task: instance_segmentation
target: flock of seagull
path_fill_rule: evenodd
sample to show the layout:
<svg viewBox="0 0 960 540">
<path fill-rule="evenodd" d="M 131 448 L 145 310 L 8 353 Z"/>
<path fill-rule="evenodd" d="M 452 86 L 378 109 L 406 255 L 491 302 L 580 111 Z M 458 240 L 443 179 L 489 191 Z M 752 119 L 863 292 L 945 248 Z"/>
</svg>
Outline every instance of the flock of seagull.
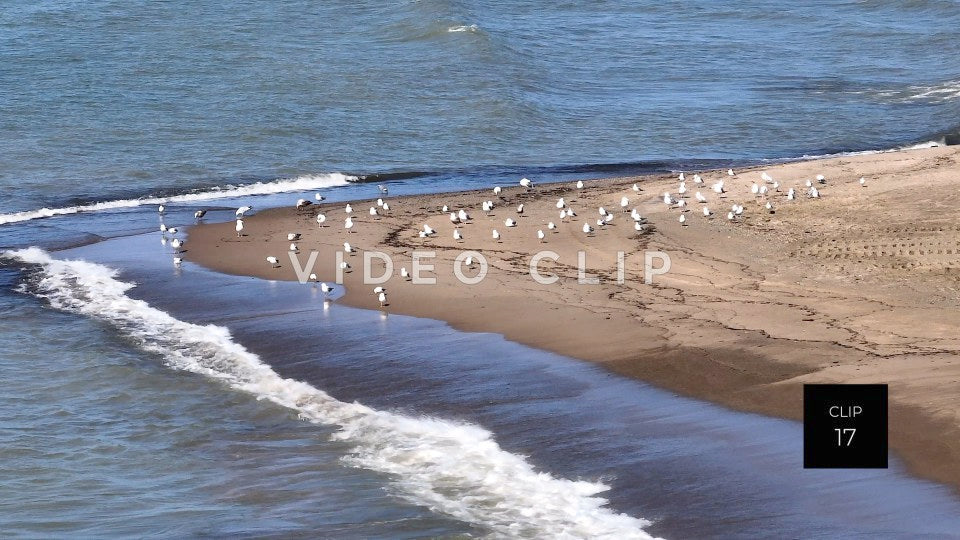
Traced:
<svg viewBox="0 0 960 540">
<path fill-rule="evenodd" d="M 675 194 L 669 191 L 662 194 L 662 202 L 671 209 L 679 210 L 678 221 L 682 227 L 687 227 L 688 193 L 693 190 L 693 198 L 700 207 L 703 218 L 711 218 L 714 214 L 707 193 L 712 192 L 717 203 L 727 195 L 726 180 L 736 178 L 737 174 L 729 168 L 725 177 L 713 183 L 708 190 L 704 178 L 699 174 L 692 174 L 693 187 L 688 189 L 686 174 L 682 172 L 677 176 L 678 186 Z M 791 186 L 783 195 L 780 182 L 764 171 L 759 181 L 751 183 L 750 192 L 757 204 L 762 204 L 765 212 L 772 214 L 776 212 L 775 199 L 781 196 L 789 202 L 799 199 L 798 190 Z M 453 225 L 452 237 L 457 244 L 465 241 L 463 226 L 474 220 L 467 208 L 454 209 L 445 204 L 438 209 Z M 184 240 L 177 237 L 178 229 L 166 227 L 161 220 L 166 208 L 161 204 L 158 209 L 161 216 L 160 230 L 164 246 L 169 242 L 174 252 L 174 265 L 181 266 Z M 584 219 L 580 230 L 589 238 L 613 223 L 615 214 L 600 205 L 597 219 Z M 573 223 L 578 215 L 563 196 L 555 204 L 559 218 L 557 222 L 549 221 L 546 226 L 547 231 L 558 233 L 560 224 Z M 629 214 L 635 231 L 642 234 L 649 222 L 631 202 L 629 195 L 619 199 L 620 214 Z M 390 203 L 382 198 L 388 194 L 388 187 L 379 184 L 380 198 L 366 212 L 375 219 L 390 212 Z M 810 199 L 820 199 L 820 191 L 827 181 L 824 175 L 816 175 L 815 180 L 805 180 L 804 195 Z M 484 215 L 490 216 L 497 205 L 505 201 L 500 185 L 492 189 L 498 203 L 491 199 L 482 202 L 480 208 Z M 344 209 L 345 215 L 342 229 L 348 234 L 357 232 L 353 205 L 347 202 Z M 242 206 L 235 211 L 235 229 L 238 238 L 243 236 L 245 214 L 252 210 L 252 206 Z M 510 217 L 503 221 L 505 229 L 516 229 L 525 212 L 525 204 L 520 202 L 515 208 L 516 218 Z M 746 210 L 743 204 L 733 203 L 726 215 L 727 221 L 734 223 L 741 220 Z M 429 223 L 423 223 L 421 229 L 416 230 L 416 238 L 427 240 L 439 234 Z M 301 233 L 292 232 L 287 235 L 290 252 L 299 252 L 298 242 L 301 238 Z M 327 295 L 334 290 L 333 286 L 317 280 L 316 273 L 308 277 Z M 387 305 L 386 288 L 377 286 L 373 291 L 382 307 Z M 314 219 L 320 229 L 327 227 L 327 216 L 319 211 Z M 534 189 L 534 182 L 523 177 L 518 184 L 528 192 Z M 497 228 L 492 228 L 490 237 L 497 243 L 502 243 L 503 235 Z M 306 199 L 299 199 L 295 205 L 298 210 L 307 208 L 315 203 Z M 278 257 L 271 255 L 265 261 L 276 269 L 280 267 Z M 542 228 L 535 231 L 539 243 L 546 242 L 547 234 Z M 357 250 L 348 242 L 344 242 L 344 253 L 354 254 Z M 203 218 L 207 211 L 199 210 L 193 215 L 198 222 Z M 636 182 L 631 189 L 637 197 L 643 190 Z M 400 271 L 402 279 L 409 279 L 410 274 L 403 266 Z M 339 269 L 349 272 L 352 267 L 346 262 L 342 262 Z M 577 192 L 585 188 L 584 182 L 580 179 L 575 185 Z M 326 198 L 318 192 L 314 198 L 318 204 Z M 858 184 L 866 188 L 866 179 L 861 177 Z M 473 266 L 472 258 L 466 261 L 468 267 Z"/>
</svg>

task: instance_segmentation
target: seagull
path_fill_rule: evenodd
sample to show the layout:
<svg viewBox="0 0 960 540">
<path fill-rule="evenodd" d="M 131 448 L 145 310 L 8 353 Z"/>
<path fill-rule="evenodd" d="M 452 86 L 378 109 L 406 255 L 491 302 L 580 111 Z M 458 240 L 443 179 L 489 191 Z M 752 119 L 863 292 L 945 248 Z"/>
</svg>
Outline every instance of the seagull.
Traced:
<svg viewBox="0 0 960 540">
<path fill-rule="evenodd" d="M 298 233 L 288 233 L 287 238 L 288 241 L 296 241 L 300 239 L 302 234 Z"/>
<path fill-rule="evenodd" d="M 198 220 L 202 219 L 205 215 L 207 211 L 205 210 L 199 210 L 194 213 L 194 216 L 197 221 Z"/>
<path fill-rule="evenodd" d="M 329 294 L 333 291 L 333 287 L 329 285 L 325 282 L 320 282 L 320 287 L 321 291 L 325 294 Z"/>
<path fill-rule="evenodd" d="M 709 217 L 712 213 L 709 208 L 705 206 L 705 207 L 702 208 L 703 214 L 705 217 Z"/>
<path fill-rule="evenodd" d="M 441 207 L 441 211 L 445 213 L 449 211 L 449 207 L 445 204 Z"/>
<path fill-rule="evenodd" d="M 584 184 L 582 180 L 578 180 L 576 184 L 576 187 L 579 191 L 579 189 L 583 189 L 584 185 Z"/>
<path fill-rule="evenodd" d="M 524 203 L 523 205 L 522 203 L 518 205 L 517 210 L 518 215 L 522 215 L 524 210 Z"/>
<path fill-rule="evenodd" d="M 472 256 L 468 256 L 465 260 L 465 264 L 468 268 L 472 268 L 474 263 L 474 260 Z"/>
<path fill-rule="evenodd" d="M 353 213 L 353 211 L 352 206 L 348 203 L 345 208 L 345 213 L 348 214 L 348 215 Z"/>
<path fill-rule="evenodd" d="M 500 195 L 502 190 L 500 186 L 496 186 L 493 188 L 493 192 L 494 194 L 499 196 Z"/>
<path fill-rule="evenodd" d="M 545 242 L 544 241 L 545 235 L 543 231 L 542 230 L 538 230 L 537 232 L 537 236 L 541 243 Z"/>
<path fill-rule="evenodd" d="M 168 230 L 166 225 L 162 223 L 161 223 L 159 227 L 161 233 L 166 233 L 167 231 Z"/>
<path fill-rule="evenodd" d="M 340 269 L 347 271 L 350 271 L 352 268 L 350 264 L 346 262 L 341 262 L 340 265 Z"/>
<path fill-rule="evenodd" d="M 635 231 L 637 231 L 639 232 L 644 230 L 644 226 L 643 224 L 639 222 L 635 222 L 634 227 Z"/>
<path fill-rule="evenodd" d="M 455 241 L 462 241 L 463 238 L 461 234 L 459 229 L 454 229 L 453 233 L 453 237 Z"/>
<path fill-rule="evenodd" d="M 607 215 L 607 212 L 605 208 L 603 207 L 599 207 L 598 210 L 598 212 L 600 216 L 604 216 Z"/>
<path fill-rule="evenodd" d="M 751 192 L 753 195 L 757 195 L 759 192 L 759 185 L 755 183 L 753 183 L 751 187 Z"/>
<path fill-rule="evenodd" d="M 686 192 L 688 190 L 687 189 L 684 183 L 681 183 L 678 188 L 678 193 L 681 197 L 682 198 Z"/>
<path fill-rule="evenodd" d="M 379 191 L 384 194 L 388 194 L 388 190 L 387 186 L 383 185 L 379 185 L 377 186 Z"/>
<path fill-rule="evenodd" d="M 686 226 L 685 222 L 686 220 L 686 218 L 684 214 L 681 214 L 679 217 L 679 221 L 681 225 L 682 226 Z"/>
<path fill-rule="evenodd" d="M 492 232 L 492 238 L 499 243 L 501 239 L 501 236 L 499 232 L 495 229 L 493 229 Z"/>
<path fill-rule="evenodd" d="M 385 211 L 383 212 L 387 212 L 390 210 L 389 205 L 386 201 L 381 208 Z"/>
<path fill-rule="evenodd" d="M 180 257 L 174 257 L 173 260 L 174 265 L 178 267 L 180 266 L 182 262 L 182 258 Z"/>
<path fill-rule="evenodd" d="M 316 282 L 317 280 L 318 279 L 316 274 L 315 273 L 311 273 L 308 279 L 313 281 Z"/>
<path fill-rule="evenodd" d="M 773 184 L 773 189 L 778 192 L 779 192 L 780 184 L 777 180 Z"/>
<path fill-rule="evenodd" d="M 298 251 L 298 247 L 296 243 L 291 243 L 289 246 L 289 251 L 293 252 L 297 252 Z"/>
<path fill-rule="evenodd" d="M 372 216 L 377 216 L 378 214 L 377 207 L 370 207 L 369 211 L 369 215 Z"/>
<path fill-rule="evenodd" d="M 560 220 L 562 221 L 567 217 L 567 213 L 566 210 L 561 210 L 560 213 Z"/>
<path fill-rule="evenodd" d="M 759 194 L 762 196 L 766 196 L 767 192 L 769 191 L 767 186 L 765 185 L 759 187 Z"/>
<path fill-rule="evenodd" d="M 237 219 L 235 229 L 237 233 L 238 238 L 242 236 L 242 232 L 244 228 L 244 223 L 241 219 Z"/>
<path fill-rule="evenodd" d="M 387 298 L 385 292 L 380 292 L 378 298 L 381 309 L 385 305 Z"/>
<path fill-rule="evenodd" d="M 465 210 L 461 209 L 458 212 L 458 217 L 461 222 L 465 222 L 470 220 L 471 219 L 469 215 Z"/>
<path fill-rule="evenodd" d="M 354 250 L 349 242 L 345 242 L 343 243 L 344 251 L 347 253 L 353 253 Z"/>
<path fill-rule="evenodd" d="M 761 178 L 764 182 L 771 183 L 773 182 L 773 178 L 766 172 L 761 173 Z"/>
<path fill-rule="evenodd" d="M 816 187 L 811 187 L 809 191 L 809 197 L 812 198 L 819 198 L 820 196 L 819 192 Z"/>
<path fill-rule="evenodd" d="M 269 256 L 265 258 L 267 262 L 272 265 L 272 267 L 276 268 L 279 266 L 278 259 L 273 256 Z"/>
<path fill-rule="evenodd" d="M 607 214 L 603 219 L 604 222 L 607 223 L 611 222 L 614 218 L 614 215 L 612 214 Z"/>
<path fill-rule="evenodd" d="M 492 207 L 487 200 L 482 203 L 482 211 L 485 213 L 489 213 L 492 209 Z"/>
<path fill-rule="evenodd" d="M 176 235 L 178 233 L 178 229 L 174 227 L 172 227 L 167 229 L 167 232 L 172 235 Z"/>
<path fill-rule="evenodd" d="M 597 226 L 602 228 L 603 227 L 607 224 L 606 223 L 604 220 L 605 219 L 597 219 L 596 224 Z"/>
<path fill-rule="evenodd" d="M 775 213 L 774 207 L 773 207 L 772 203 L 768 201 L 765 206 L 766 210 L 771 214 Z"/>
<path fill-rule="evenodd" d="M 323 223 L 326 221 L 326 216 L 323 214 L 317 214 L 316 219 L 317 222 L 319 227 L 324 227 Z"/>
<path fill-rule="evenodd" d="M 401 267 L 400 272 L 401 277 L 405 280 L 409 278 L 409 273 L 406 268 L 407 267 Z"/>
<path fill-rule="evenodd" d="M 733 169 L 728 169 L 727 174 L 731 177 L 735 176 Z"/>
<path fill-rule="evenodd" d="M 864 177 L 862 177 L 859 179 L 859 183 L 862 187 L 866 187 L 866 181 Z"/>
<path fill-rule="evenodd" d="M 676 204 L 677 208 L 682 208 L 686 206 L 686 201 L 682 199 L 677 201 L 676 200 Z"/>
<path fill-rule="evenodd" d="M 244 217 L 244 214 L 252 209 L 252 206 L 243 206 L 239 208 L 235 211 L 236 217 Z"/>
<path fill-rule="evenodd" d="M 714 184 L 713 183 L 712 189 L 715 193 L 720 194 L 726 193 L 725 192 L 724 182 L 725 181 L 721 180 Z"/>
<path fill-rule="evenodd" d="M 374 294 L 378 294 L 386 292 L 386 289 L 382 286 L 378 286 L 374 288 L 373 291 Z"/>
<path fill-rule="evenodd" d="M 567 217 L 575 217 L 576 215 L 572 208 L 567 208 Z"/>
<path fill-rule="evenodd" d="M 325 200 L 325 197 L 318 193 L 316 194 L 315 195 L 315 199 L 317 202 L 321 202 Z"/>
<path fill-rule="evenodd" d="M 180 252 L 182 245 L 186 242 L 176 238 L 172 240 L 171 245 L 175 252 Z"/>
<path fill-rule="evenodd" d="M 678 178 L 679 181 L 683 182 L 685 179 L 685 174 L 682 172 L 680 172 Z"/>
<path fill-rule="evenodd" d="M 299 209 L 305 208 L 310 205 L 312 204 L 312 202 L 308 200 L 304 199 L 298 199 L 296 204 L 296 208 Z"/>
<path fill-rule="evenodd" d="M 631 217 L 634 221 L 638 222 L 643 221 L 644 218 L 641 215 L 637 210 L 635 207 L 631 212 Z"/>
<path fill-rule="evenodd" d="M 813 185 L 811 181 L 810 180 L 806 180 L 805 185 L 808 188 L 812 187 Z"/>
<path fill-rule="evenodd" d="M 556 226 L 554 222 L 549 222 L 547 226 L 549 230 L 556 230 L 557 227 Z"/>
<path fill-rule="evenodd" d="M 744 211 L 744 207 L 742 205 L 738 205 L 735 210 L 735 214 L 738 216 L 742 215 Z"/>
<path fill-rule="evenodd" d="M 459 222 L 461 220 L 460 219 L 456 213 L 452 212 L 449 215 L 449 217 L 450 221 L 455 224 Z"/>
<path fill-rule="evenodd" d="M 632 187 L 632 190 L 635 192 L 640 192 L 641 190 L 637 183 L 634 183 Z"/>
<path fill-rule="evenodd" d="M 562 209 L 566 207 L 565 202 L 563 197 L 559 198 L 556 204 L 556 209 Z"/>
<path fill-rule="evenodd" d="M 693 178 L 695 184 L 699 185 L 704 183 L 704 182 L 702 178 L 699 174 L 695 174 Z"/>
<path fill-rule="evenodd" d="M 353 219 L 349 216 L 345 219 L 344 226 L 345 230 L 346 229 L 348 233 L 353 232 L 352 229 L 354 225 Z"/>
<path fill-rule="evenodd" d="M 589 224 L 585 223 L 584 224 L 582 229 L 584 233 L 589 234 L 593 232 L 593 230 L 590 226 Z"/>
<path fill-rule="evenodd" d="M 530 189 L 532 185 L 532 183 L 529 179 L 525 178 L 522 178 L 519 182 L 520 186 Z"/>
<path fill-rule="evenodd" d="M 510 218 L 509 217 L 506 221 L 505 219 L 505 226 L 508 227 L 515 227 L 517 223 L 516 222 L 516 221 Z"/>
<path fill-rule="evenodd" d="M 826 180 L 824 175 L 823 174 L 819 174 L 816 176 L 816 180 L 821 184 L 826 184 Z"/>
<path fill-rule="evenodd" d="M 699 203 L 705 203 L 707 202 L 707 198 L 699 191 L 698 190 L 695 194 L 695 197 Z"/>
<path fill-rule="evenodd" d="M 622 212 L 626 213 L 628 211 L 627 208 L 629 205 L 629 200 L 626 196 L 622 197 L 620 201 L 620 205 L 622 210 Z"/>
<path fill-rule="evenodd" d="M 165 212 L 165 206 L 162 204 L 158 206 L 158 211 L 161 215 L 162 214 Z"/>
<path fill-rule="evenodd" d="M 787 195 L 787 199 L 790 200 L 794 200 L 795 198 L 795 190 L 794 188 L 790 188 L 788 191 Z"/>
<path fill-rule="evenodd" d="M 423 224 L 423 231 L 427 236 L 435 234 L 436 231 L 431 227 L 427 224 Z"/>
<path fill-rule="evenodd" d="M 731 221 L 734 220 L 735 216 L 734 212 L 730 211 L 732 212 L 728 212 L 727 217 L 727 219 Z"/>
<path fill-rule="evenodd" d="M 665 192 L 663 196 L 663 203 L 667 205 L 671 205 L 675 202 L 669 192 Z"/>
</svg>

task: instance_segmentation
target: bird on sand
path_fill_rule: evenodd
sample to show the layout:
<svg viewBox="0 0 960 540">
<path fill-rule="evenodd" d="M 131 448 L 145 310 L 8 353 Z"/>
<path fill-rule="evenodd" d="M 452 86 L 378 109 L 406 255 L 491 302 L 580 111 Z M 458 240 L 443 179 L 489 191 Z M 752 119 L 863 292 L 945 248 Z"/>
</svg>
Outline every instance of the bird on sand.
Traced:
<svg viewBox="0 0 960 540">
<path fill-rule="evenodd" d="M 252 206 L 243 206 L 239 208 L 235 211 L 236 217 L 244 217 L 244 214 L 252 209 Z"/>
<path fill-rule="evenodd" d="M 278 259 L 273 256 L 269 256 L 265 258 L 267 262 L 273 266 L 271 267 L 277 268 L 279 265 Z"/>
<path fill-rule="evenodd" d="M 236 222 L 235 229 L 237 233 L 238 238 L 242 236 L 242 232 L 244 228 L 244 224 L 243 220 L 237 219 Z"/>
</svg>

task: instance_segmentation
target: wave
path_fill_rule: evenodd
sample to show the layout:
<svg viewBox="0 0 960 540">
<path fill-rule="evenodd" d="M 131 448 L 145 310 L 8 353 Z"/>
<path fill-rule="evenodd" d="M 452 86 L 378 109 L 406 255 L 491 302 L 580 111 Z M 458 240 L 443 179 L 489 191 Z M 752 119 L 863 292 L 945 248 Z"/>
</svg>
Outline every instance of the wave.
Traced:
<svg viewBox="0 0 960 540">
<path fill-rule="evenodd" d="M 900 103 L 942 103 L 960 99 L 960 80 L 951 80 L 935 84 L 927 85 L 912 85 L 901 89 L 882 91 L 876 93 L 877 96 L 889 101 Z"/>
<path fill-rule="evenodd" d="M 4 214 L 0 214 L 0 225 L 27 221 L 65 215 L 136 207 L 144 205 L 153 205 L 186 202 L 195 202 L 248 196 L 269 195 L 290 192 L 306 191 L 344 185 L 356 181 L 358 177 L 337 173 L 306 175 L 288 179 L 282 179 L 269 182 L 258 182 L 251 184 L 215 187 L 193 192 L 175 195 L 114 200 L 55 208 L 47 208 Z"/>
<path fill-rule="evenodd" d="M 474 33 L 479 31 L 478 25 L 474 24 L 468 25 L 459 25 L 448 27 L 447 30 L 448 33 L 465 32 L 469 32 Z"/>
<path fill-rule="evenodd" d="M 29 267 L 29 277 L 19 289 L 45 299 L 52 307 L 108 322 L 146 351 L 160 355 L 170 368 L 206 375 L 234 388 L 296 411 L 302 419 L 339 428 L 333 437 L 353 446 L 346 463 L 389 475 L 403 498 L 489 530 L 496 536 L 512 537 L 599 538 L 652 538 L 642 530 L 650 522 L 611 511 L 597 494 L 610 489 L 602 483 L 561 479 L 536 469 L 522 457 L 502 450 L 487 430 L 474 425 L 426 417 L 417 418 L 376 410 L 358 403 L 344 403 L 303 382 L 281 377 L 258 357 L 233 340 L 227 328 L 214 325 L 203 326 L 185 322 L 126 294 L 135 284 L 117 280 L 117 270 L 87 261 L 54 259 L 46 252 L 36 247 L 0 253 L 0 257 Z"/>
</svg>

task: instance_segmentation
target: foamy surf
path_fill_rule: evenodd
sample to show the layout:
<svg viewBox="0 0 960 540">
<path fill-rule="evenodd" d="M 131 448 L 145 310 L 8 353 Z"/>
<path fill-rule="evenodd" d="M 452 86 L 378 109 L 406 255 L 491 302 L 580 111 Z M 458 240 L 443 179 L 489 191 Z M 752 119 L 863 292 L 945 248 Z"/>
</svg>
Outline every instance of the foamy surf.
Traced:
<svg viewBox="0 0 960 540">
<path fill-rule="evenodd" d="M 115 269 L 81 260 L 57 260 L 37 247 L 3 253 L 1 257 L 39 267 L 21 289 L 46 300 L 56 309 L 82 314 L 110 323 L 145 350 L 160 355 L 169 367 L 214 377 L 229 386 L 296 411 L 304 419 L 338 428 L 334 437 L 354 446 L 346 460 L 349 464 L 389 474 L 398 495 L 433 510 L 482 527 L 497 537 L 601 538 L 653 538 L 641 529 L 650 522 L 611 511 L 598 494 L 610 488 L 602 483 L 561 479 L 536 469 L 522 457 L 502 450 L 487 430 L 474 425 L 426 417 L 417 418 L 376 410 L 358 403 L 343 403 L 307 383 L 281 377 L 257 356 L 233 341 L 227 328 L 214 325 L 203 326 L 185 322 L 125 294 L 136 285 L 118 280 Z"/>
<path fill-rule="evenodd" d="M 144 205 L 155 205 L 173 203 L 205 201 L 238 197 L 266 195 L 313 190 L 344 185 L 358 178 L 340 173 L 329 173 L 316 175 L 306 175 L 288 179 L 234 186 L 218 187 L 196 192 L 164 197 L 150 197 L 107 201 L 66 207 L 48 208 L 5 214 L 0 214 L 0 225 L 65 215 L 136 207 Z"/>
</svg>

